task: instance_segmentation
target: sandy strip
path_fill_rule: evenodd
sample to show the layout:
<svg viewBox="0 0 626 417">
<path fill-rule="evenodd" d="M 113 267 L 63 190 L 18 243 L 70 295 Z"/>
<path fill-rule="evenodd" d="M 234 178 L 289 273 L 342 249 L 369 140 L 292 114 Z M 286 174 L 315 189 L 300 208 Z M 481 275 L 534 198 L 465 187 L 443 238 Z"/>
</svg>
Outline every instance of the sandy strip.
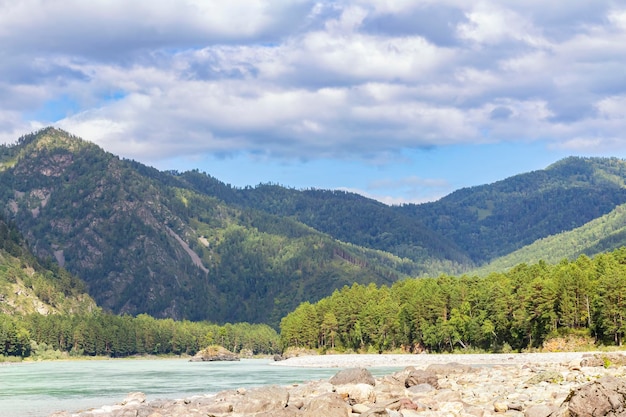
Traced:
<svg viewBox="0 0 626 417">
<path fill-rule="evenodd" d="M 378 367 L 399 367 L 414 366 L 418 368 L 427 366 L 431 364 L 443 364 L 453 362 L 470 365 L 511 365 L 561 363 L 567 363 L 580 360 L 584 356 L 594 352 L 559 352 L 557 353 L 525 353 L 503 354 L 383 354 L 316 355 L 295 357 L 272 363 L 276 366 L 283 366 L 325 368 Z"/>
</svg>

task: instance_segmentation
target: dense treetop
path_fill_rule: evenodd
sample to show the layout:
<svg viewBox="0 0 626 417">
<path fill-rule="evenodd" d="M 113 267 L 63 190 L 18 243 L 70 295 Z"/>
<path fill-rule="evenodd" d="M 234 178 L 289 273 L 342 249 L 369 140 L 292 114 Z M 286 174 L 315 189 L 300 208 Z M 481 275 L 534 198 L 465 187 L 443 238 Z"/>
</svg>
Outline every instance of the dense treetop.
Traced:
<svg viewBox="0 0 626 417">
<path fill-rule="evenodd" d="M 505 273 L 492 273 L 482 278 L 464 275 L 458 277 L 443 275 L 436 278 L 408 279 L 397 282 L 390 286 L 362 285 L 356 284 L 344 287 L 316 303 L 304 303 L 281 320 L 281 336 L 284 346 L 297 346 L 309 348 L 379 352 L 397 349 L 414 352 L 424 350 L 441 352 L 471 348 L 490 351 L 517 350 L 541 347 L 546 339 L 558 336 L 576 335 L 601 344 L 622 345 L 626 331 L 625 313 L 626 309 L 626 247 L 613 252 L 599 255 L 592 259 L 584 255 L 573 261 L 564 260 L 555 265 L 540 262 L 532 265 L 520 264 Z"/>
</svg>

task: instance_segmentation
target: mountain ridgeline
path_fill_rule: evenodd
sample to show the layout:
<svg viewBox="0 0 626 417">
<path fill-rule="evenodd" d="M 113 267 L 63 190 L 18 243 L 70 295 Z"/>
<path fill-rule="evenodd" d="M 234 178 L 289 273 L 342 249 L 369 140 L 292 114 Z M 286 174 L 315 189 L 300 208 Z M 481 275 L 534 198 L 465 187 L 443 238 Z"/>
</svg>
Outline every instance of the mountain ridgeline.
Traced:
<svg viewBox="0 0 626 417">
<path fill-rule="evenodd" d="M 158 317 L 223 322 L 267 323 L 276 326 L 282 317 L 306 300 L 313 302 L 331 294 L 333 290 L 355 283 L 391 284 L 403 278 L 466 272 L 549 236 L 574 230 L 604 216 L 612 223 L 611 212 L 626 201 L 626 163 L 620 159 L 567 158 L 541 171 L 522 174 L 493 184 L 459 190 L 438 201 L 419 205 L 389 206 L 353 193 L 323 190 L 299 190 L 268 184 L 243 188 L 232 187 L 198 170 L 183 172 L 162 172 L 134 161 L 121 159 L 86 141 L 58 129 L 48 128 L 19 139 L 14 145 L 0 147 L 0 203 L 4 216 L 18 228 L 35 256 L 60 266 L 83 280 L 89 293 L 101 306 L 116 313 L 149 314 Z M 600 248 L 598 240 L 565 256 L 572 257 Z M 611 250 L 623 241 L 617 238 L 601 242 L 602 250 Z"/>
</svg>

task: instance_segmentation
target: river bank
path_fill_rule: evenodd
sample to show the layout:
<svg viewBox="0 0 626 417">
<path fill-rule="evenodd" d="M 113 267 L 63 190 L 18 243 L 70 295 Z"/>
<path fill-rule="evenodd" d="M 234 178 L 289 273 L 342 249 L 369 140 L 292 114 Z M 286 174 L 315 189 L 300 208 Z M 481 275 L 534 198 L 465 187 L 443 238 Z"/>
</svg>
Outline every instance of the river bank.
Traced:
<svg viewBox="0 0 626 417">
<path fill-rule="evenodd" d="M 209 395 L 196 395 L 179 399 L 148 401 L 143 393 L 131 393 L 119 404 L 74 413 L 64 412 L 53 414 L 52 417 L 112 417 L 131 416 L 160 417 L 302 417 L 371 417 L 378 416 L 401 417 L 486 417 L 500 415 L 511 417 L 531 417 L 566 416 L 569 408 L 590 403 L 589 398 L 606 399 L 604 393 L 612 395 L 607 406 L 626 408 L 625 356 L 621 354 L 549 353 L 542 354 L 458 355 L 339 355 L 298 357 L 274 363 L 280 367 L 311 367 L 344 368 L 330 378 L 295 384 L 232 389 Z M 403 370 L 375 378 L 365 367 L 405 367 Z M 576 391 L 593 389 L 595 394 L 582 393 L 583 402 L 577 400 Z"/>
<path fill-rule="evenodd" d="M 454 362 L 474 366 L 541 364 L 569 362 L 582 359 L 584 355 L 596 354 L 600 352 L 547 352 L 545 353 L 518 353 L 506 354 L 502 353 L 494 354 L 406 354 L 348 354 L 326 355 L 312 355 L 292 357 L 284 360 L 275 362 L 274 365 L 281 366 L 307 367 L 318 368 L 322 367 L 335 368 L 362 367 L 402 367 L 413 366 L 417 367 Z"/>
</svg>

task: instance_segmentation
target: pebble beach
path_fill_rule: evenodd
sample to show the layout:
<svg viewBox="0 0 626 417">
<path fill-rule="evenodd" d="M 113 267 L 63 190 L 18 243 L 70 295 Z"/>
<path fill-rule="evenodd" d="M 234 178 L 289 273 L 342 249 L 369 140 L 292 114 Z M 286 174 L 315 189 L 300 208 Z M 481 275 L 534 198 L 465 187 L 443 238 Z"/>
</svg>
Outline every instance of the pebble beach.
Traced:
<svg viewBox="0 0 626 417">
<path fill-rule="evenodd" d="M 143 393 L 131 393 L 121 404 L 73 413 L 66 412 L 54 413 L 54 417 L 286 417 L 557 417 L 616 416 L 626 415 L 626 356 L 620 353 L 561 353 L 402 355 L 316 355 L 295 357 L 276 362 L 275 366 L 341 368 L 332 378 L 287 386 L 269 386 L 247 389 L 242 388 L 214 394 L 180 399 L 148 401 Z M 385 367 L 402 369 L 375 379 L 368 369 L 375 367 Z"/>
<path fill-rule="evenodd" d="M 424 367 L 433 364 L 458 363 L 473 366 L 508 365 L 541 364 L 549 364 L 568 363 L 574 361 L 580 361 L 584 355 L 594 354 L 596 352 L 549 352 L 547 353 L 524 353 L 502 354 L 379 354 L 348 354 L 326 355 L 312 355 L 293 357 L 273 363 L 278 366 L 343 368 L 356 367 L 405 367 L 409 366 Z"/>
</svg>

